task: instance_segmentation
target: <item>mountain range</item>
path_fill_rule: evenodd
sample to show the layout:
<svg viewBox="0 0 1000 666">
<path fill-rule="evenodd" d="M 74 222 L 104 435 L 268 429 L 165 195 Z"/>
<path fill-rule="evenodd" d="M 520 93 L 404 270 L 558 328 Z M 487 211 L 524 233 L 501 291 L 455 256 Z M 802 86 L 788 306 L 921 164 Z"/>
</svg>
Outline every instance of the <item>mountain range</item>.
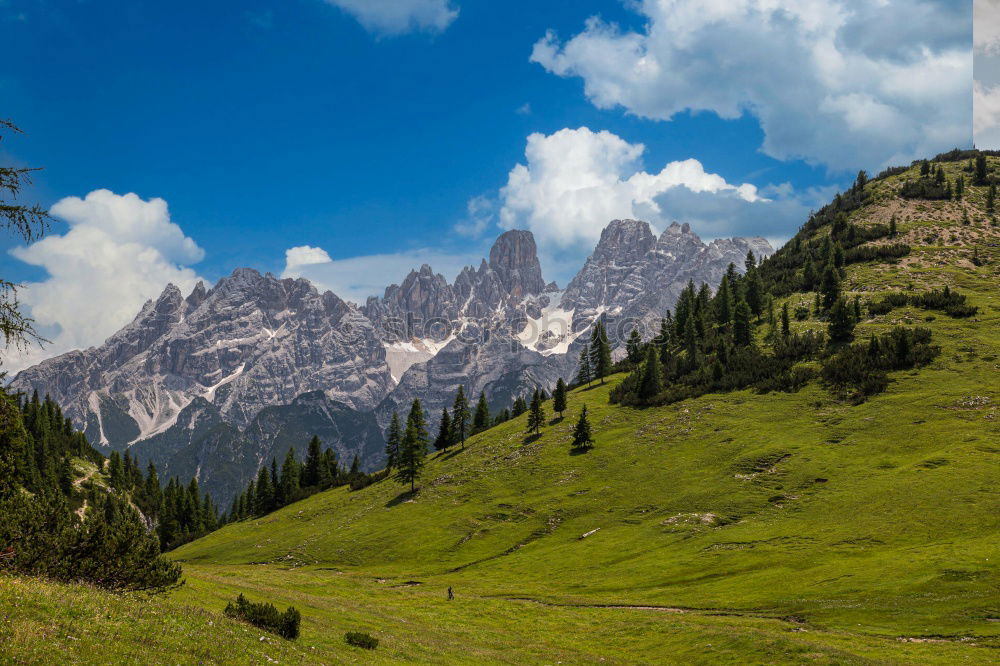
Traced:
<svg viewBox="0 0 1000 666">
<path fill-rule="evenodd" d="M 187 297 L 173 284 L 144 305 L 134 320 L 99 346 L 66 353 L 19 372 L 11 384 L 12 390 L 52 395 L 99 449 L 131 450 L 141 462 L 154 461 L 162 476 L 194 477 L 219 500 L 225 502 L 273 457 L 281 459 L 290 446 L 301 453 L 314 433 L 347 465 L 357 455 L 364 469 L 377 469 L 384 463 L 382 433 L 392 414 L 420 398 L 432 424 L 462 384 L 473 400 L 483 391 L 494 412 L 510 404 L 514 397 L 574 375 L 578 354 L 598 316 L 604 318 L 614 346 L 620 347 L 635 326 L 648 338 L 688 282 L 718 284 L 731 262 L 741 269 L 748 250 L 761 259 L 774 251 L 764 238 L 718 239 L 706 244 L 686 225 L 672 224 L 657 238 L 646 221 L 614 220 L 604 230 L 592 254 L 565 289 L 544 281 L 532 233 L 518 229 L 502 233 L 478 267 L 465 267 L 452 284 L 426 264 L 359 307 L 302 279 L 283 279 L 241 267 L 209 289 L 200 282 Z"/>
</svg>

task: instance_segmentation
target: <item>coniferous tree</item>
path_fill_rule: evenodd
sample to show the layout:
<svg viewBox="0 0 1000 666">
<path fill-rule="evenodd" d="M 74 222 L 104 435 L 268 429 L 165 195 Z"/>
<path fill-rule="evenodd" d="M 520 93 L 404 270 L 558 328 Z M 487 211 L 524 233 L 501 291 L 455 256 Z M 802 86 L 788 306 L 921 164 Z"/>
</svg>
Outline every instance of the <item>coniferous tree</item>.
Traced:
<svg viewBox="0 0 1000 666">
<path fill-rule="evenodd" d="M 515 418 L 525 413 L 528 409 L 527 403 L 522 396 L 517 396 L 513 404 L 512 411 L 512 416 Z"/>
<path fill-rule="evenodd" d="M 659 348 L 662 364 L 666 365 L 668 360 L 672 353 L 671 350 L 674 344 L 675 339 L 674 324 L 670 311 L 668 310 L 665 316 L 661 320 L 660 332 L 658 336 L 655 340 L 655 344 Z"/>
<path fill-rule="evenodd" d="M 479 398 L 473 418 L 473 432 L 481 432 L 489 428 L 491 423 L 491 416 L 489 406 L 484 393 L 486 392 L 482 391 Z"/>
<path fill-rule="evenodd" d="M 846 343 L 853 340 L 853 334 L 856 322 L 851 308 L 847 303 L 843 297 L 837 299 L 830 310 L 830 320 L 828 328 L 828 332 L 831 343 Z"/>
<path fill-rule="evenodd" d="M 313 436 L 309 442 L 307 456 L 305 465 L 302 471 L 302 486 L 311 487 L 319 485 L 321 478 L 322 449 L 321 442 L 318 436 Z"/>
<path fill-rule="evenodd" d="M 398 413 L 394 412 L 393 413 L 386 437 L 386 447 L 385 451 L 387 459 L 386 465 L 386 469 L 392 469 L 398 465 L 399 453 L 402 437 L 401 427 L 399 422 Z"/>
<path fill-rule="evenodd" d="M 592 380 L 592 374 L 591 370 L 589 349 L 585 346 L 581 351 L 579 358 L 578 369 L 576 379 L 576 384 L 581 385 L 585 384 L 589 386 Z M 515 413 L 515 417 L 519 414 Z"/>
<path fill-rule="evenodd" d="M 649 401 L 656 397 L 662 390 L 662 372 L 659 355 L 653 346 L 649 346 L 644 364 L 642 370 L 642 374 L 639 389 L 639 397 L 644 401 Z"/>
<path fill-rule="evenodd" d="M 783 338 L 788 338 L 790 334 L 790 319 L 788 302 L 783 303 L 781 319 L 781 332 Z"/>
<path fill-rule="evenodd" d="M 976 155 L 975 168 L 975 175 L 974 180 L 975 184 L 981 186 L 987 184 L 988 180 L 988 175 L 986 159 L 985 155 L 981 154 Z"/>
<path fill-rule="evenodd" d="M 435 450 L 444 451 L 448 449 L 452 443 L 453 431 L 450 416 L 447 409 L 443 407 L 439 428 L 439 432 L 434 443 Z"/>
<path fill-rule="evenodd" d="M 764 286 L 758 270 L 755 266 L 750 266 L 744 278 L 744 282 L 745 286 L 744 293 L 745 300 L 753 315 L 759 319 L 763 313 L 764 309 Z M 753 256 L 751 251 L 747 262 Z"/>
<path fill-rule="evenodd" d="M 598 320 L 595 326 L 592 334 L 590 356 L 591 354 L 591 369 L 595 378 L 600 379 L 602 385 L 604 382 L 604 378 L 611 373 L 612 365 L 610 347 L 603 320 Z"/>
<path fill-rule="evenodd" d="M 965 186 L 964 176 L 960 175 L 957 179 L 955 185 L 955 200 L 961 201 L 963 197 L 964 193 L 964 184 Z"/>
<path fill-rule="evenodd" d="M 557 381 L 556 387 L 553 393 L 553 410 L 559 414 L 560 420 L 563 416 L 563 412 L 567 409 L 567 386 L 561 377 Z"/>
<path fill-rule="evenodd" d="M 715 297 L 715 317 L 717 322 L 723 326 L 727 326 L 732 321 L 733 309 L 733 297 L 730 282 L 728 275 L 724 275 L 720 283 L 720 285 Z"/>
<path fill-rule="evenodd" d="M 642 340 L 637 329 L 633 328 L 626 343 L 626 351 L 629 364 L 636 366 L 642 362 L 642 357 L 643 353 L 642 346 Z"/>
<path fill-rule="evenodd" d="M 457 442 L 460 442 L 464 450 L 465 440 L 469 421 L 471 416 L 467 399 L 464 390 L 464 386 L 460 384 L 453 404 L 452 415 L 452 421 L 455 432 Z"/>
<path fill-rule="evenodd" d="M 840 296 L 841 291 L 840 280 L 840 276 L 835 266 L 829 264 L 824 270 L 823 277 L 820 286 L 820 292 L 822 295 L 823 308 L 830 309 Z"/>
<path fill-rule="evenodd" d="M 420 478 L 426 456 L 428 439 L 422 406 L 419 399 L 415 399 L 410 410 L 400 448 L 399 464 L 395 478 L 400 482 L 410 484 L 411 494 L 415 489 L 415 482 Z"/>
<path fill-rule="evenodd" d="M 287 453 L 281 469 L 281 493 L 286 503 L 294 502 L 297 497 L 300 487 L 300 472 L 299 465 L 294 453 L 294 449 L 290 447 Z"/>
<path fill-rule="evenodd" d="M 733 324 L 733 343 L 737 346 L 744 347 L 753 344 L 752 313 L 750 308 L 744 299 L 740 299 L 735 308 Z"/>
<path fill-rule="evenodd" d="M 897 218 L 895 214 L 890 218 L 889 231 L 889 236 L 894 239 L 898 234 Z"/>
<path fill-rule="evenodd" d="M 997 191 L 996 183 L 991 183 L 987 192 L 986 211 L 989 216 L 993 216 L 995 209 L 995 203 Z"/>
<path fill-rule="evenodd" d="M 536 434 L 540 434 L 540 429 L 544 423 L 544 411 L 541 394 L 540 390 L 536 389 L 533 394 L 530 406 L 528 420 L 528 431 Z"/>
<path fill-rule="evenodd" d="M 593 440 L 591 428 L 587 414 L 587 408 L 584 404 L 579 418 L 575 426 L 572 438 L 572 444 L 573 448 L 590 448 L 593 444 Z"/>
<path fill-rule="evenodd" d="M 257 478 L 255 503 L 254 512 L 258 515 L 263 515 L 274 509 L 274 495 L 270 480 L 270 475 L 267 466 L 262 466 L 259 470 Z"/>
<path fill-rule="evenodd" d="M 816 283 L 816 276 L 815 267 L 811 257 L 807 256 L 803 265 L 802 284 L 802 291 L 811 291 Z"/>
</svg>

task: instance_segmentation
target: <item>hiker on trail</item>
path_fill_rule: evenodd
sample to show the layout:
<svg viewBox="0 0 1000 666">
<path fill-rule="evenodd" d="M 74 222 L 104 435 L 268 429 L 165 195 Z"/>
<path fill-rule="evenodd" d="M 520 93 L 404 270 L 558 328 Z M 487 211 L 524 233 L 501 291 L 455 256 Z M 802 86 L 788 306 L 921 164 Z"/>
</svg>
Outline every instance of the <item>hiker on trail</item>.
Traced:
<svg viewBox="0 0 1000 666">
<path fill-rule="evenodd" d="M 449 586 L 448 591 L 448 600 L 454 600 L 454 596 L 452 587 Z"/>
</svg>

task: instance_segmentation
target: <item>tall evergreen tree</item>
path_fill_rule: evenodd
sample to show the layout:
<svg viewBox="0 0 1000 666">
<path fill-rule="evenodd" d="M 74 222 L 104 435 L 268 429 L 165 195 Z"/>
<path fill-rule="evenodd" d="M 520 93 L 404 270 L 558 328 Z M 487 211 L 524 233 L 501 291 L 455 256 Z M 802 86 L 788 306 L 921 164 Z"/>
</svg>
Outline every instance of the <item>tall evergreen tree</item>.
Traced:
<svg viewBox="0 0 1000 666">
<path fill-rule="evenodd" d="M 318 436 L 313 436 L 309 442 L 306 462 L 302 472 L 302 484 L 307 487 L 317 486 L 320 482 L 321 476 L 322 448 L 321 442 Z"/>
<path fill-rule="evenodd" d="M 567 407 L 567 385 L 560 376 L 557 382 L 553 395 L 553 410 L 558 413 L 560 418 L 563 418 L 563 413 Z"/>
<path fill-rule="evenodd" d="M 588 448 L 593 445 L 593 439 L 592 432 L 587 413 L 587 408 L 584 404 L 579 418 L 574 429 L 572 439 L 572 444 L 573 448 Z"/>
<path fill-rule="evenodd" d="M 643 358 L 642 339 L 637 329 L 633 328 L 626 343 L 626 350 L 628 362 L 633 366 L 637 366 L 641 363 Z"/>
<path fill-rule="evenodd" d="M 439 428 L 439 432 L 435 440 L 434 445 L 435 449 L 439 451 L 445 451 L 452 445 L 453 430 L 450 416 L 447 409 L 443 407 Z"/>
<path fill-rule="evenodd" d="M 750 307 L 745 300 L 740 299 L 735 308 L 733 326 L 733 342 L 736 346 L 745 347 L 753 344 L 753 335 L 752 314 Z"/>
<path fill-rule="evenodd" d="M 257 478 L 256 492 L 254 512 L 258 515 L 263 515 L 274 509 L 274 494 L 271 486 L 269 470 L 267 466 L 262 466 L 259 470 Z"/>
<path fill-rule="evenodd" d="M 732 292 L 728 275 L 724 275 L 720 283 L 720 285 L 715 297 L 715 316 L 716 320 L 720 325 L 725 326 L 729 325 L 732 321 L 733 309 L 734 305 Z"/>
<path fill-rule="evenodd" d="M 515 418 L 525 413 L 528 409 L 527 403 L 522 396 L 518 395 L 515 400 L 512 407 L 512 416 Z"/>
<path fill-rule="evenodd" d="M 841 291 L 840 278 L 839 273 L 834 265 L 827 265 L 824 271 L 819 290 L 822 295 L 822 300 L 823 308 L 830 309 L 840 296 Z"/>
<path fill-rule="evenodd" d="M 489 428 L 491 424 L 491 418 L 490 409 L 483 390 L 479 398 L 473 418 L 473 428 L 474 432 L 481 432 Z"/>
<path fill-rule="evenodd" d="M 300 473 L 299 464 L 295 456 L 294 449 L 290 447 L 287 453 L 281 469 L 281 493 L 286 503 L 294 501 L 298 495 L 300 487 Z"/>
<path fill-rule="evenodd" d="M 831 343 L 847 343 L 853 340 L 855 324 L 856 324 L 851 307 L 847 303 L 845 299 L 841 297 L 836 300 L 830 310 L 830 319 L 828 328 L 828 332 Z"/>
<path fill-rule="evenodd" d="M 642 374 L 639 389 L 639 397 L 644 401 L 649 401 L 656 397 L 662 390 L 662 372 L 659 355 L 657 351 L 652 345 L 647 350 L 646 358 L 642 370 Z"/>
<path fill-rule="evenodd" d="M 544 412 L 543 403 L 540 390 L 536 389 L 533 394 L 530 406 L 528 420 L 528 431 L 536 434 L 540 434 L 540 429 L 544 423 Z"/>
<path fill-rule="evenodd" d="M 386 436 L 386 446 L 385 451 L 387 459 L 386 465 L 386 469 L 390 469 L 395 468 L 398 464 L 399 454 L 402 438 L 402 432 L 397 412 L 393 412 L 390 424 Z"/>
<path fill-rule="evenodd" d="M 420 478 L 426 456 L 428 439 L 422 406 L 419 399 L 415 399 L 410 410 L 400 449 L 399 464 L 395 478 L 400 482 L 410 484 L 411 492 L 415 491 L 415 482 Z"/>
<path fill-rule="evenodd" d="M 452 415 L 452 420 L 455 431 L 457 441 L 464 447 L 469 422 L 471 415 L 468 401 L 465 395 L 464 386 L 460 384 L 453 404 Z"/>
<path fill-rule="evenodd" d="M 787 301 L 783 304 L 781 318 L 781 333 L 784 338 L 788 338 L 790 334 L 790 320 L 788 303 Z"/>
<path fill-rule="evenodd" d="M 612 363 L 609 343 L 603 320 L 599 319 L 596 324 L 592 333 L 590 356 L 591 368 L 594 377 L 604 383 L 604 378 L 610 374 L 612 369 Z"/>
</svg>

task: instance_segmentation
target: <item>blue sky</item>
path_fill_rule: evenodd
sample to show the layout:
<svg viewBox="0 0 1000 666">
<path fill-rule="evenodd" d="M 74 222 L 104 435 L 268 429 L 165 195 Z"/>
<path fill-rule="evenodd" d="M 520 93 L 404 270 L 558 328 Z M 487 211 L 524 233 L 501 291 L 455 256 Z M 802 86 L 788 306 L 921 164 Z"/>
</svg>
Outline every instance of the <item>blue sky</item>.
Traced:
<svg viewBox="0 0 1000 666">
<path fill-rule="evenodd" d="M 3 276 L 30 283 L 23 300 L 57 343 L 45 354 L 97 343 L 124 323 L 169 280 L 188 288 L 198 277 L 213 282 L 239 266 L 305 277 L 356 300 L 401 277 L 425 260 L 452 278 L 460 265 L 482 255 L 502 228 L 531 228 L 538 239 L 546 277 L 565 282 L 582 262 L 610 217 L 642 216 L 659 228 L 674 219 L 688 221 L 705 237 L 752 234 L 781 241 L 862 167 L 871 170 L 971 142 L 971 9 L 966 2 L 897 0 L 887 2 L 730 0 L 726 2 L 581 0 L 254 0 L 237 3 L 110 1 L 0 0 L 0 29 L 8 55 L 0 74 L 0 116 L 14 119 L 28 134 L 0 142 L 0 159 L 45 168 L 30 195 L 61 216 L 48 243 L 25 249 L 3 245 Z"/>
</svg>

